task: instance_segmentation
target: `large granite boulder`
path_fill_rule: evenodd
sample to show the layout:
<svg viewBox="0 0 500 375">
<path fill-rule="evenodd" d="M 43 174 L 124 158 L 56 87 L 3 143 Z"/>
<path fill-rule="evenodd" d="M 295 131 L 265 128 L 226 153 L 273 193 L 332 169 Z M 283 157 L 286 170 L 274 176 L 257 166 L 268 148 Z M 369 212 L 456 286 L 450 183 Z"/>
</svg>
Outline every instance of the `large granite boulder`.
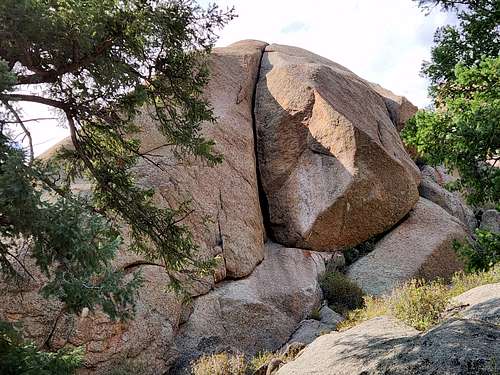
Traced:
<svg viewBox="0 0 500 375">
<path fill-rule="evenodd" d="M 453 240 L 465 240 L 467 236 L 467 230 L 464 224 L 437 205 L 421 197 L 414 209 L 409 213 L 408 217 L 376 243 L 374 250 L 351 265 L 347 272 L 348 277 L 356 281 L 361 288 L 369 294 L 378 295 L 389 293 L 398 284 L 411 278 L 420 277 L 428 279 L 439 277 L 448 277 L 462 268 L 462 263 L 458 260 L 453 247 Z"/>
<path fill-rule="evenodd" d="M 301 321 L 310 315 L 313 309 L 319 306 L 322 295 L 317 278 L 325 269 L 326 255 L 306 250 L 288 248 L 272 243 L 267 243 L 265 259 L 248 277 L 239 280 L 223 282 L 206 295 L 196 298 L 192 307 L 192 313 L 188 321 L 180 327 L 177 337 L 177 345 L 181 354 L 181 359 L 178 364 L 178 371 L 185 370 L 191 360 L 205 353 L 215 353 L 227 350 L 253 355 L 260 351 L 273 351 L 279 349 L 289 338 Z"/>
<path fill-rule="evenodd" d="M 280 368 L 277 375 L 346 375 L 359 374 L 382 375 L 432 375 L 436 374 L 453 375 L 476 375 L 497 374 L 500 357 L 500 331 L 492 316 L 498 317 L 498 284 L 473 289 L 456 299 L 456 302 L 465 302 L 470 305 L 455 317 L 445 321 L 427 332 L 421 334 L 412 328 L 387 316 L 374 318 L 346 331 L 333 333 L 321 336 L 312 343 L 293 361 Z"/>
<path fill-rule="evenodd" d="M 392 227 L 413 207 L 418 199 L 419 170 L 405 151 L 383 97 L 374 90 L 371 85 L 340 65 L 301 49 L 287 46 L 271 45 L 265 49 L 257 88 L 255 114 L 256 118 L 258 162 L 264 191 L 267 196 L 271 234 L 278 242 L 291 246 L 323 251 L 330 251 L 358 244 Z"/>
</svg>

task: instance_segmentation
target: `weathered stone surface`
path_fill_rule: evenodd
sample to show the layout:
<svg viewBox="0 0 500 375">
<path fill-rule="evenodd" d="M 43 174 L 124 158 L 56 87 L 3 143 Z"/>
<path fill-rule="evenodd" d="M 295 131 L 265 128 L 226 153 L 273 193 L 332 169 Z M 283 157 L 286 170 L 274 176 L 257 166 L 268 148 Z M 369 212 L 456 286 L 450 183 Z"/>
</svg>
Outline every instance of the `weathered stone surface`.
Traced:
<svg viewBox="0 0 500 375">
<path fill-rule="evenodd" d="M 453 298 L 452 303 L 462 307 L 459 313 L 459 317 L 467 319 L 472 319 L 485 321 L 499 325 L 500 323 L 500 283 L 495 283 L 482 286 L 473 289 Z"/>
<path fill-rule="evenodd" d="M 320 306 L 321 292 L 317 279 L 318 275 L 325 270 L 324 255 L 306 250 L 287 248 L 269 242 L 266 246 L 266 256 L 262 263 L 245 279 L 223 282 L 212 291 L 195 299 L 191 316 L 181 327 L 177 337 L 177 345 L 183 358 L 178 365 L 179 371 L 186 368 L 189 361 L 204 353 L 212 353 L 226 350 L 239 351 L 251 355 L 264 350 L 275 351 L 286 342 L 300 321 L 307 317 L 315 307 Z"/>
<path fill-rule="evenodd" d="M 103 374 L 128 360 L 141 364 L 144 374 L 156 374 L 166 372 L 177 356 L 173 339 L 180 318 L 181 304 L 173 295 L 164 292 L 164 288 L 169 283 L 163 268 L 155 266 L 140 266 L 145 282 L 144 287 L 140 288 L 135 319 L 125 322 L 114 322 L 101 312 L 91 313 L 85 311 L 79 316 L 65 314 L 60 303 L 42 298 L 39 293 L 39 288 L 43 285 L 44 279 L 42 275 L 35 273 L 37 282 L 30 281 L 17 285 L 9 283 L 3 284 L 0 308 L 0 320 L 22 323 L 24 333 L 27 338 L 46 348 L 57 349 L 67 345 L 84 347 L 86 353 L 85 366 L 79 373 L 84 374 L 90 373 Z"/>
<path fill-rule="evenodd" d="M 186 220 L 192 229 L 196 242 L 200 245 L 202 254 L 208 257 L 219 255 L 224 258 L 225 276 L 235 278 L 247 276 L 263 258 L 263 241 L 265 236 L 260 209 L 257 183 L 254 139 L 252 117 L 253 93 L 262 51 L 266 44 L 258 41 L 242 41 L 227 47 L 214 49 L 210 62 L 211 79 L 206 90 L 206 95 L 213 108 L 218 123 L 206 125 L 203 129 L 203 134 L 216 142 L 215 150 L 224 156 L 223 163 L 212 168 L 197 160 L 184 161 L 180 166 L 168 147 L 160 147 L 166 142 L 156 128 L 149 116 L 143 115 L 139 122 L 143 130 L 141 134 L 142 150 L 155 149 L 153 154 L 160 155 L 151 159 L 168 166 L 165 172 L 160 171 L 152 164 L 144 162 L 136 169 L 142 184 L 155 188 L 157 192 L 157 203 L 175 206 L 185 200 L 190 200 L 194 211 Z"/>
<path fill-rule="evenodd" d="M 418 110 L 418 108 L 409 101 L 406 97 L 397 95 L 390 91 L 375 83 L 370 83 L 370 86 L 378 93 L 382 96 L 384 100 L 391 119 L 399 132 L 404 128 L 407 121 L 412 117 L 413 117 Z"/>
<path fill-rule="evenodd" d="M 138 180 L 143 186 L 156 188 L 156 204 L 175 207 L 188 198 L 194 211 L 185 221 L 191 228 L 195 240 L 200 246 L 200 257 L 220 256 L 216 274 L 193 286 L 192 295 L 205 294 L 215 283 L 227 277 L 235 278 L 248 275 L 263 258 L 264 232 L 258 194 L 252 117 L 253 95 L 262 50 L 266 44 L 258 41 L 242 41 L 226 48 L 218 48 L 213 51 L 210 63 L 212 78 L 206 90 L 206 96 L 214 109 L 218 124 L 205 124 L 203 134 L 216 142 L 216 150 L 224 155 L 224 162 L 212 169 L 198 160 L 187 160 L 181 165 L 168 147 L 160 147 L 166 142 L 149 116 L 141 115 L 138 120 L 141 129 L 142 151 L 154 149 L 152 160 L 167 167 L 163 171 L 143 161 L 136 169 Z M 54 325 L 55 329 L 49 344 L 56 348 L 65 344 L 82 345 L 87 349 L 86 361 L 89 368 L 99 373 L 118 362 L 128 359 L 144 362 L 151 373 L 164 373 L 175 358 L 177 353 L 173 339 L 183 312 L 178 302 L 164 291 L 168 280 L 161 266 L 147 266 L 141 256 L 122 251 L 114 263 L 114 267 L 129 270 L 141 268 L 147 280 L 139 295 L 136 319 L 128 324 L 112 322 L 101 314 L 80 319 L 64 315 L 58 318 L 61 306 L 53 301 L 44 301 L 37 293 L 42 284 L 29 285 L 29 291 L 19 295 L 18 291 L 4 292 L 0 299 L 0 318 L 22 322 L 28 337 L 43 344 Z M 75 192 L 87 193 L 90 189 L 85 180 L 73 185 Z M 61 146 L 72 147 L 68 139 L 41 156 L 48 158 Z"/>
<path fill-rule="evenodd" d="M 291 246 L 327 251 L 358 244 L 394 225 L 414 206 L 418 198 L 419 171 L 404 149 L 383 98 L 366 82 L 347 69 L 333 62 L 298 48 L 270 44 L 265 51 L 257 87 L 256 116 L 258 158 L 262 184 L 268 200 L 272 233 L 278 242 Z"/>
<path fill-rule="evenodd" d="M 500 357 L 500 331 L 493 321 L 486 321 L 489 317 L 498 316 L 498 284 L 476 288 L 456 298 L 456 302 L 465 302 L 470 305 L 456 318 L 449 319 L 425 333 L 420 334 L 415 330 L 387 316 L 372 319 L 348 330 L 321 336 L 311 344 L 293 361 L 280 368 L 277 375 L 328 375 L 332 374 L 339 375 L 364 374 L 369 375 L 432 375 L 436 374 L 453 375 L 473 375 L 496 374 Z"/>
<path fill-rule="evenodd" d="M 333 374 L 338 375 L 371 374 L 376 368 L 382 356 L 391 357 L 392 353 L 408 343 L 408 338 L 418 335 L 418 331 L 403 324 L 390 317 L 379 317 L 368 321 L 346 331 L 340 332 L 334 332 L 321 336 L 314 341 L 293 361 L 280 368 L 277 375 L 304 375 L 309 374 L 322 375 Z"/>
<path fill-rule="evenodd" d="M 470 232 L 473 232 L 477 225 L 477 221 L 473 211 L 465 202 L 462 198 L 459 193 L 448 191 L 429 176 L 423 175 L 423 177 L 419 189 L 420 196 L 429 200 L 435 203 L 444 209 L 450 214 L 460 220 L 466 225 Z"/>
<path fill-rule="evenodd" d="M 299 343 L 308 344 L 315 340 L 317 337 L 330 332 L 336 329 L 338 323 L 344 319 L 340 314 L 336 313 L 327 306 L 324 306 L 320 311 L 320 320 L 310 319 L 303 320 L 288 341 L 287 346 L 293 343 Z"/>
<path fill-rule="evenodd" d="M 490 231 L 496 233 L 500 233 L 500 212 L 494 209 L 491 209 L 487 210 L 482 214 L 480 226 L 481 229 Z"/>
<path fill-rule="evenodd" d="M 379 295 L 389 293 L 397 284 L 414 277 L 420 277 L 431 279 L 439 276 L 448 277 L 461 268 L 462 264 L 457 258 L 452 246 L 453 240 L 464 240 L 467 236 L 466 228 L 459 220 L 449 214 L 437 205 L 421 197 L 414 209 L 410 212 L 408 217 L 376 243 L 374 250 L 351 265 L 347 273 L 350 278 L 357 282 L 364 291 L 373 295 Z"/>
</svg>

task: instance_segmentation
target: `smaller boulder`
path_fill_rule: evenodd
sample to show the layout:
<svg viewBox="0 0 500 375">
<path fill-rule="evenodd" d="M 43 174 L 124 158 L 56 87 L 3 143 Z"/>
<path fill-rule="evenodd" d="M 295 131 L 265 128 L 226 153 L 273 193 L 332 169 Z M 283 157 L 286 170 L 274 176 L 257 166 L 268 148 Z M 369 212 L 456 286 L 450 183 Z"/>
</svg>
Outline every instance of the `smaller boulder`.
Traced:
<svg viewBox="0 0 500 375">
<path fill-rule="evenodd" d="M 500 212 L 494 209 L 490 209 L 485 211 L 482 216 L 481 219 L 480 229 L 487 230 L 494 233 L 500 233 Z"/>
<path fill-rule="evenodd" d="M 395 286 L 409 279 L 417 277 L 432 279 L 438 277 L 449 277 L 455 272 L 462 269 L 463 265 L 457 258 L 453 246 L 454 240 L 463 240 L 467 238 L 467 230 L 463 223 L 432 202 L 421 197 L 417 204 L 408 217 L 376 243 L 373 251 L 352 264 L 347 271 L 347 276 L 352 279 L 367 293 L 373 295 L 389 294 Z"/>
<path fill-rule="evenodd" d="M 446 189 L 429 176 L 423 175 L 421 183 L 419 186 L 419 192 L 420 196 L 429 200 L 437 204 L 453 216 L 459 219 L 466 225 L 470 232 L 473 232 L 477 225 L 477 221 L 473 211 L 463 200 L 459 193 L 455 192 L 451 192 Z"/>
</svg>

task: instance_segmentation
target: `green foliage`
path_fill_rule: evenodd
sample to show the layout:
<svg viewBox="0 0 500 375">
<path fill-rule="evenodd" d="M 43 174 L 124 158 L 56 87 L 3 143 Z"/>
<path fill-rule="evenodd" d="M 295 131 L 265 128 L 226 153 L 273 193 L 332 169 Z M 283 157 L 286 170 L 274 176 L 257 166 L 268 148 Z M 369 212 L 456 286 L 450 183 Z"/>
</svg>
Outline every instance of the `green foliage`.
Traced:
<svg viewBox="0 0 500 375">
<path fill-rule="evenodd" d="M 0 373 L 4 375 L 67 375 L 74 374 L 77 368 L 81 366 L 83 359 L 82 350 L 78 348 L 74 349 L 62 349 L 53 353 L 39 351 L 33 343 L 24 341 L 19 333 L 14 326 L 6 322 L 0 321 Z"/>
<path fill-rule="evenodd" d="M 389 303 L 390 309 L 393 315 L 407 324 L 421 331 L 426 330 L 439 322 L 441 316 L 448 305 L 449 301 L 448 288 L 442 281 L 425 282 L 424 280 L 410 280 L 409 282 L 394 291 L 390 298 Z"/>
<path fill-rule="evenodd" d="M 342 273 L 338 272 L 326 272 L 321 275 L 319 281 L 325 298 L 332 309 L 337 312 L 343 314 L 350 310 L 357 309 L 363 305 L 363 292 L 359 286 Z"/>
<path fill-rule="evenodd" d="M 500 59 L 500 34 L 498 30 L 500 23 L 500 3 L 496 0 L 418 0 L 420 6 L 429 9 L 433 6 L 440 6 L 446 10 L 455 12 L 459 22 L 457 26 L 446 26 L 436 31 L 430 61 L 423 64 L 422 73 L 431 80 L 430 92 L 434 99 L 435 110 L 420 111 L 408 124 L 403 134 L 406 143 L 416 148 L 421 157 L 433 165 L 443 164 L 450 169 L 456 169 L 461 176 L 452 188 L 463 190 L 471 204 L 480 204 L 490 202 L 496 205 L 500 203 L 500 169 L 494 166 L 500 158 Z"/>
<path fill-rule="evenodd" d="M 441 6 L 444 10 L 456 12 L 458 20 L 458 26 L 447 25 L 438 29 L 434 37 L 434 46 L 431 51 L 431 61 L 423 64 L 422 71 L 431 81 L 431 93 L 439 96 L 439 89 L 443 85 L 454 80 L 454 71 L 457 64 L 471 67 L 478 64 L 480 60 L 487 56 L 496 57 L 500 55 L 500 35 L 498 31 L 498 26 L 500 22 L 500 3 L 496 0 L 416 0 L 421 7 L 430 10 L 432 6 Z"/>
<path fill-rule="evenodd" d="M 57 298 L 66 303 L 68 311 L 76 312 L 85 307 L 101 306 L 112 318 L 129 316 L 140 279 L 137 274 L 126 283 L 121 271 L 112 269 L 110 264 L 122 242 L 118 232 L 119 227 L 126 226 L 130 235 L 130 248 L 148 260 L 163 264 L 172 281 L 171 287 L 179 291 L 179 274 L 198 278 L 211 270 L 213 261 L 200 261 L 196 256 L 197 247 L 182 220 L 191 212 L 187 204 L 169 208 L 157 208 L 152 201 L 154 191 L 137 185 L 132 169 L 140 160 L 162 170 L 168 167 L 155 157 L 154 151 L 141 148 L 136 121 L 139 112 L 149 116 L 165 139 L 163 147 L 170 147 L 176 158 L 197 157 L 214 166 L 222 157 L 213 151 L 214 142 L 201 135 L 201 123 L 215 121 L 212 111 L 202 94 L 208 79 L 208 55 L 216 39 L 215 32 L 233 17 L 232 11 L 222 11 L 213 4 L 205 10 L 189 0 L 5 0 L 0 2 L 0 183 L 0 268 L 10 276 L 28 273 L 18 254 L 27 242 L 32 248 L 31 254 L 42 273 L 50 280 L 43 290 L 44 296 Z M 19 102 L 44 104 L 58 111 L 70 131 L 73 148 L 62 151 L 56 158 L 46 161 L 34 160 L 32 142 Z M 92 194 L 85 198 L 73 195 L 71 185 L 83 177 L 92 184 Z M 15 130 L 21 132 L 31 146 L 23 153 L 15 141 Z M 33 83 L 43 88 L 35 94 L 26 94 Z"/>
<path fill-rule="evenodd" d="M 310 314 L 309 318 L 312 319 L 320 321 L 321 319 L 321 308 L 319 307 L 314 309 L 313 309 L 311 313 Z"/>
<path fill-rule="evenodd" d="M 113 318 L 129 316 L 136 290 L 141 280 L 137 274 L 128 282 L 124 281 L 121 272 L 114 272 L 109 265 L 122 241 L 120 235 L 103 216 L 89 211 L 84 200 L 77 197 L 53 199 L 49 196 L 42 196 L 42 189 L 37 188 L 38 175 L 47 175 L 38 162 L 28 167 L 24 162 L 24 152 L 11 146 L 6 137 L 0 135 L 0 225 L 0 270 L 7 276 L 15 277 L 27 271 L 16 254 L 16 249 L 25 237 L 31 240 L 31 252 L 39 268 L 48 280 L 41 292 L 46 296 L 53 296 L 64 302 L 68 312 L 78 313 L 85 307 L 92 310 L 95 305 L 101 305 L 106 313 Z"/>
<path fill-rule="evenodd" d="M 474 242 L 461 242 L 455 241 L 453 245 L 455 250 L 463 261 L 465 266 L 465 271 L 471 273 L 482 271 L 487 271 L 500 261 L 500 234 L 487 231 L 486 230 L 476 229 Z"/>
<path fill-rule="evenodd" d="M 500 158 L 500 80 L 500 57 L 483 59 L 477 66 L 469 68 L 462 65 L 456 66 L 454 82 L 447 86 L 443 107 L 435 111 L 419 111 L 414 118 L 409 121 L 403 132 L 405 142 L 416 147 L 417 151 L 432 165 L 442 164 L 451 169 L 456 168 L 461 176 L 454 187 L 465 192 L 470 203 L 478 204 L 490 201 L 496 203 L 500 202 L 500 169 L 495 165 Z"/>
</svg>

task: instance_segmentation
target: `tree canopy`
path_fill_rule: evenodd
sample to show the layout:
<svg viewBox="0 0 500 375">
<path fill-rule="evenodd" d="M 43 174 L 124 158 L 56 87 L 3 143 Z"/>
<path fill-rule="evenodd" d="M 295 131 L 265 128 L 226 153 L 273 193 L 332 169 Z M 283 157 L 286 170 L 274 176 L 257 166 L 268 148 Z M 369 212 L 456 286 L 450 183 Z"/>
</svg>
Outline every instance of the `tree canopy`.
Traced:
<svg viewBox="0 0 500 375">
<path fill-rule="evenodd" d="M 117 249 L 124 244 L 117 225 L 127 225 L 130 230 L 130 249 L 150 260 L 164 264 L 174 286 L 178 286 L 176 272 L 189 269 L 196 274 L 210 271 L 211 261 L 201 262 L 195 256 L 197 247 L 182 220 L 189 212 L 186 204 L 175 208 L 158 208 L 152 202 L 153 191 L 137 186 L 132 169 L 140 158 L 160 168 L 167 168 L 151 159 L 151 151 L 143 151 L 134 134 L 140 130 L 133 121 L 144 107 L 149 107 L 152 120 L 179 158 L 194 154 L 211 165 L 219 163 L 222 157 L 213 151 L 213 142 L 200 135 L 202 123 L 215 121 L 211 108 L 201 94 L 209 78 L 207 57 L 216 39 L 216 31 L 233 17 L 232 10 L 223 11 L 213 4 L 205 10 L 189 0 L 3 0 L 0 5 L 0 268 L 6 275 L 14 276 L 29 272 L 19 254 L 28 242 L 31 257 L 48 280 L 43 292 L 64 302 L 69 313 L 100 306 L 112 317 L 128 316 L 140 279 L 139 274 L 126 282 L 123 273 L 109 267 Z M 31 134 L 21 107 L 27 103 L 38 103 L 56 109 L 69 129 L 73 148 L 60 152 L 57 158 L 47 161 L 34 158 Z M 74 195 L 70 186 L 78 178 L 85 178 L 92 183 L 92 194 L 86 197 Z M 24 149 L 16 139 L 13 126 L 23 134 L 29 145 Z"/>
<path fill-rule="evenodd" d="M 470 202 L 477 205 L 487 203 L 499 204 L 500 198 L 500 98 L 500 2 L 493 0 L 419 0 L 419 4 L 424 7 L 439 6 L 456 14 L 458 21 L 456 26 L 445 26 L 436 31 L 430 61 L 423 64 L 422 72 L 430 81 L 430 93 L 434 100 L 434 109 L 420 111 L 409 123 L 403 133 L 406 142 L 416 147 L 421 157 L 433 165 L 443 164 L 450 169 L 456 169 L 461 176 L 454 187 L 466 193 Z"/>
</svg>

